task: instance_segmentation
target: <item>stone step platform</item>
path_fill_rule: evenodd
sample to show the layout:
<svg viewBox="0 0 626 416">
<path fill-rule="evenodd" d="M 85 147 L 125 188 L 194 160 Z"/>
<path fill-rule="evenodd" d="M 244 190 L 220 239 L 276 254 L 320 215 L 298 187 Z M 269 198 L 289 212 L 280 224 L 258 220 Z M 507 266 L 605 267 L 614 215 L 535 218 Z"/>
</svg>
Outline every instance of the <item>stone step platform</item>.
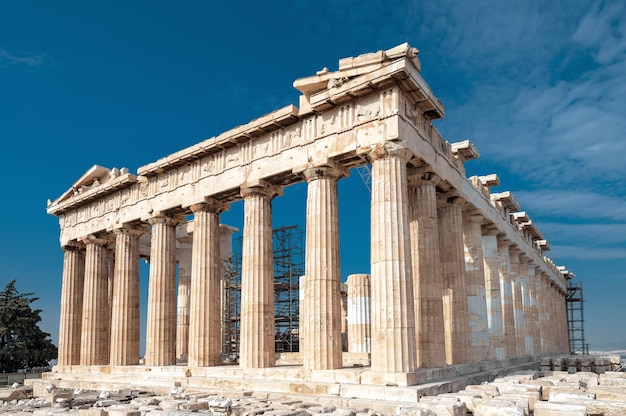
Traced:
<svg viewBox="0 0 626 416">
<path fill-rule="evenodd" d="M 450 366 L 432 369 L 420 369 L 413 373 L 391 374 L 374 373 L 369 367 L 347 367 L 335 370 L 317 371 L 307 371 L 301 366 L 286 365 L 259 369 L 243 369 L 236 366 L 192 367 L 181 365 L 163 367 L 133 366 L 55 366 L 52 372 L 44 373 L 41 380 L 31 381 L 35 395 L 44 394 L 47 384 L 58 388 L 71 389 L 119 391 L 125 389 L 145 390 L 157 394 L 167 394 L 173 386 L 180 386 L 188 390 L 233 394 L 299 396 L 313 396 L 325 402 L 339 406 L 357 405 L 372 408 L 388 408 L 402 404 L 418 402 L 421 397 L 430 396 L 462 390 L 465 386 L 494 380 L 511 372 L 538 368 L 539 360 L 533 357 L 520 358 Z"/>
</svg>

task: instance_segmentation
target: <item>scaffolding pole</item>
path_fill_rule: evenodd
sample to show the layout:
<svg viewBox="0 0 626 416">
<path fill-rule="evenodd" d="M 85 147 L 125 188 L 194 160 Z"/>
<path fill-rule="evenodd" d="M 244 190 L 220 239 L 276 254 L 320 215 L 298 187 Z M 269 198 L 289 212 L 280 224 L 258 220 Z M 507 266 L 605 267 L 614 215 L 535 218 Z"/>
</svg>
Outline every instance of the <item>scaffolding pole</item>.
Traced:
<svg viewBox="0 0 626 416">
<path fill-rule="evenodd" d="M 582 281 L 573 277 L 568 279 L 567 297 L 566 300 L 568 315 L 568 322 L 569 336 L 570 352 L 573 354 L 588 354 L 588 345 L 585 340 L 584 329 L 584 302 Z"/>
</svg>

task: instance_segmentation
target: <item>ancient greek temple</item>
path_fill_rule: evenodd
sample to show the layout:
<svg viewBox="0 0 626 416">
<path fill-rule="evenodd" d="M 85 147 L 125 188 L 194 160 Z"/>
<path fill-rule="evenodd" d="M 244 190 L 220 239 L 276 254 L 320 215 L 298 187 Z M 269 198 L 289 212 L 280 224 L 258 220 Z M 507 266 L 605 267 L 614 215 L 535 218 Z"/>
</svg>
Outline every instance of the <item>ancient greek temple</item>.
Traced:
<svg viewBox="0 0 626 416">
<path fill-rule="evenodd" d="M 338 71 L 322 70 L 293 84 L 300 93 L 299 108 L 290 105 L 137 169 L 137 173 L 94 166 L 46 209 L 60 220 L 60 240 L 64 255 L 58 364 L 49 377 L 60 380 L 132 381 L 132 374 L 165 374 L 172 379 L 202 385 L 203 379 L 236 378 L 259 384 L 259 377 L 282 379 L 291 390 L 308 389 L 331 394 L 333 382 L 349 385 L 408 386 L 426 381 L 437 371 L 454 368 L 469 372 L 478 363 L 524 363 L 546 354 L 569 351 L 565 295 L 569 272 L 544 256 L 550 245 L 510 192 L 490 192 L 500 181 L 496 174 L 466 178 L 464 163 L 480 156 L 471 141 L 447 143 L 430 122 L 444 116 L 444 108 L 421 76 L 417 50 L 405 44 L 387 50 L 339 60 Z M 307 182 L 306 255 L 300 310 L 301 348 L 292 364 L 277 363 L 274 339 L 272 200 L 280 198 L 284 188 L 298 182 Z M 366 226 L 371 231 L 370 270 L 356 270 L 347 279 L 347 298 L 342 313 L 338 210 L 338 183 L 352 168 L 371 165 L 371 220 Z M 228 251 L 233 228 L 220 224 L 220 214 L 239 200 L 244 200 L 239 366 L 222 366 L 221 319 L 222 259 Z M 149 289 L 147 311 L 139 311 L 139 257 L 149 258 Z M 140 357 L 140 316 L 147 313 L 145 357 Z M 342 324 L 348 328 L 349 351 L 341 351 Z M 364 365 L 348 365 L 349 354 L 362 354 Z"/>
</svg>

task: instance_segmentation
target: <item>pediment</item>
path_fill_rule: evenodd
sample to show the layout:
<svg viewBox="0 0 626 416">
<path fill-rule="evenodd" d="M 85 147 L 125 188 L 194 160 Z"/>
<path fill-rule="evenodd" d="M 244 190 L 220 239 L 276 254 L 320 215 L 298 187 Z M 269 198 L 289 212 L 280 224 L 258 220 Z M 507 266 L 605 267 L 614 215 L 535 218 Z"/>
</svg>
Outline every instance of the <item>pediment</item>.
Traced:
<svg viewBox="0 0 626 416">
<path fill-rule="evenodd" d="M 57 207 L 80 200 L 88 199 L 90 195 L 101 194 L 110 191 L 118 185 L 123 183 L 134 182 L 136 179 L 134 175 L 129 174 L 127 168 L 120 169 L 116 168 L 110 169 L 99 165 L 94 165 L 89 169 L 65 192 L 57 199 L 54 202 L 48 201 L 48 210 L 53 206 Z"/>
</svg>

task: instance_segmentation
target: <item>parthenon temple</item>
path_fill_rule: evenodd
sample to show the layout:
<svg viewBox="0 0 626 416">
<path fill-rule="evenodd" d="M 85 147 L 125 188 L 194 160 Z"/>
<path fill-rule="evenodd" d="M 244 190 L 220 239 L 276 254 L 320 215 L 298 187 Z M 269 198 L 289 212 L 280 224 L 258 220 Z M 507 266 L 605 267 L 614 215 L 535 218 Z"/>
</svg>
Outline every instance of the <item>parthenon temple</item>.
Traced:
<svg viewBox="0 0 626 416">
<path fill-rule="evenodd" d="M 192 385 L 222 382 L 245 390 L 273 380 L 273 389 L 359 395 L 355 386 L 413 386 L 451 373 L 476 372 L 499 365 L 523 365 L 542 356 L 569 351 L 566 300 L 568 272 L 544 255 L 550 246 L 511 192 L 491 192 L 501 182 L 496 174 L 467 177 L 464 162 L 480 157 L 477 149 L 469 140 L 451 143 L 445 140 L 430 122 L 444 116 L 444 108 L 421 76 L 417 50 L 406 43 L 387 50 L 341 59 L 335 72 L 326 68 L 293 84 L 300 93 L 299 107 L 290 105 L 137 169 L 137 173 L 95 165 L 46 209 L 60 221 L 60 242 L 64 253 L 58 363 L 46 377 L 75 387 L 87 383 L 133 383 L 133 379 L 160 376 Z M 287 360 L 275 349 L 272 225 L 272 200 L 281 197 L 284 187 L 306 181 L 305 272 L 300 281 L 300 348 Z M 353 168 L 371 166 L 371 203 L 370 234 L 370 268 L 340 276 L 338 183 Z M 243 209 L 238 365 L 225 365 L 222 360 L 223 258 L 230 254 L 234 228 L 220 223 L 220 214 L 242 199 Z M 149 259 L 148 311 L 140 311 L 140 258 Z M 146 316 L 145 356 L 140 356 L 140 316 Z M 348 347 L 342 345 L 342 332 L 347 333 Z M 347 300 L 342 301 L 342 286 L 347 286 Z"/>
</svg>

